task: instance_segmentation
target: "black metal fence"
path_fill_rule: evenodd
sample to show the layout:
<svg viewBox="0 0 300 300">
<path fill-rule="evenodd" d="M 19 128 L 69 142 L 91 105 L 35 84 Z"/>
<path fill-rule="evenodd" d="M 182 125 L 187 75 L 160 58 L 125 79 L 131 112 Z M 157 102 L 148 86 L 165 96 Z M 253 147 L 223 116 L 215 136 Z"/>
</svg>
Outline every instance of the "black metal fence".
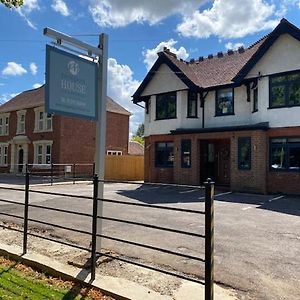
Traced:
<svg viewBox="0 0 300 300">
<path fill-rule="evenodd" d="M 205 285 L 205 300 L 212 300 L 214 297 L 213 289 L 214 275 L 214 262 L 213 258 L 214 248 L 214 183 L 209 179 L 204 183 L 204 187 L 197 187 L 200 189 L 205 189 L 205 211 L 196 210 L 159 205 L 123 201 L 111 199 L 98 199 L 98 186 L 100 181 L 95 174 L 93 178 L 93 196 L 84 196 L 71 194 L 41 191 L 30 189 L 30 174 L 27 170 L 25 177 L 25 189 L 8 187 L 0 187 L 0 189 L 24 192 L 24 203 L 14 201 L 0 198 L 0 202 L 18 205 L 24 207 L 24 216 L 18 216 L 10 213 L 0 212 L 3 216 L 21 219 L 23 222 L 23 230 L 1 224 L 0 227 L 20 232 L 23 234 L 23 253 L 27 253 L 28 236 L 32 236 L 90 252 L 91 258 L 91 279 L 95 280 L 95 275 L 97 256 L 104 256 L 141 267 L 195 282 Z M 190 236 L 196 238 L 205 239 L 205 258 L 190 255 L 163 248 L 157 246 L 144 244 L 110 236 L 97 232 L 97 222 L 99 219 L 113 222 L 117 222 L 127 224 L 173 233 Z M 189 214 L 203 215 L 205 223 L 205 234 L 201 234 L 187 231 L 128 220 L 97 215 L 99 201 L 126 206 L 124 207 L 136 206 L 161 210 L 174 211 Z M 109 254 L 97 251 L 96 243 L 97 238 L 106 239 L 136 247 L 144 248 L 155 251 L 204 263 L 205 265 L 205 278 L 204 282 L 200 280 L 167 270 L 148 265 L 126 258 L 113 256 Z M 85 199 L 93 201 L 92 214 L 51 207 L 47 207 L 36 204 L 30 203 L 30 193 L 35 193 Z M 53 211 L 71 215 L 76 215 L 86 217 L 92 219 L 92 225 L 90 231 L 81 230 L 39 220 L 29 218 L 29 208 L 34 208 Z M 56 239 L 31 232 L 28 228 L 29 221 L 31 222 L 90 236 L 92 242 L 90 248 L 85 247 L 65 241 Z M 122 181 L 101 181 L 107 183 L 133 183 Z M 177 186 L 179 185 L 159 184 L 144 183 L 147 185 Z"/>
</svg>

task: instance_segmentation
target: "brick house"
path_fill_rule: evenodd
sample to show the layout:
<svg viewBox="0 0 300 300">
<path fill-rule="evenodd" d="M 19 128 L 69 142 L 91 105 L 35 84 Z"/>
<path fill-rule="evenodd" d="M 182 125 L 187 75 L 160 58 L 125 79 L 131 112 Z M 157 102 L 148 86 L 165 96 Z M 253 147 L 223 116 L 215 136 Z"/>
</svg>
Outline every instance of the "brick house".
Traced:
<svg viewBox="0 0 300 300">
<path fill-rule="evenodd" d="M 179 59 L 166 48 L 158 54 L 157 60 L 133 96 L 133 103 L 145 102 L 145 180 L 152 182 L 169 182 L 200 185 L 207 177 L 213 178 L 217 185 L 226 186 L 235 191 L 247 191 L 261 193 L 300 193 L 300 30 L 283 18 L 276 28 L 269 34 L 247 48 L 240 47 L 237 51 L 230 50 L 187 62 Z"/>
<path fill-rule="evenodd" d="M 20 172 L 24 172 L 26 164 L 36 164 L 36 167 L 46 168 L 51 163 L 58 164 L 81 163 L 94 163 L 95 139 L 96 125 L 94 121 L 87 120 L 56 115 L 50 115 L 44 112 L 44 86 L 36 89 L 25 91 L 0 106 L 0 170 L 15 173 Z M 107 117 L 106 148 L 107 154 L 128 154 L 129 121 L 130 113 L 111 98 L 107 97 Z"/>
</svg>

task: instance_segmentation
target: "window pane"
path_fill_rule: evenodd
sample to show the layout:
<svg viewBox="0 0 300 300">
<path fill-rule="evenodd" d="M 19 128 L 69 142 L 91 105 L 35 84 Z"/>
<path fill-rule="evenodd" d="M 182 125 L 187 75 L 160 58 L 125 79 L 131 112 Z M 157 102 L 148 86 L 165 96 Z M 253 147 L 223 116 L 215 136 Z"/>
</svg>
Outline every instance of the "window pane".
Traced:
<svg viewBox="0 0 300 300">
<path fill-rule="evenodd" d="M 42 145 L 38 145 L 38 154 L 41 155 L 42 155 L 42 151 L 43 149 Z"/>
<path fill-rule="evenodd" d="M 190 117 L 197 117 L 197 93 L 195 92 L 188 92 L 188 109 L 187 116 Z"/>
<path fill-rule="evenodd" d="M 187 168 L 191 167 L 191 140 L 182 140 L 181 143 L 181 162 L 182 168 Z"/>
<path fill-rule="evenodd" d="M 253 91 L 253 111 L 257 111 L 258 109 L 258 88 L 255 88 Z"/>
<path fill-rule="evenodd" d="M 289 105 L 300 105 L 300 82 L 293 82 L 289 87 Z"/>
<path fill-rule="evenodd" d="M 47 145 L 46 150 L 46 154 L 51 154 L 51 145 Z"/>
<path fill-rule="evenodd" d="M 282 85 L 278 86 L 273 86 L 271 89 L 271 106 L 273 107 L 284 106 L 285 104 L 285 87 Z"/>
<path fill-rule="evenodd" d="M 286 154 L 285 147 L 283 146 L 272 146 L 271 150 L 270 163 L 272 169 L 285 169 L 286 167 Z"/>
<path fill-rule="evenodd" d="M 217 92 L 216 115 L 223 115 L 232 114 L 233 112 L 233 89 L 229 88 L 231 89 L 227 89 L 219 90 Z"/>
<path fill-rule="evenodd" d="M 292 170 L 300 170 L 300 145 L 295 147 L 290 147 L 289 150 L 289 155 L 288 159 L 289 163 L 289 169 Z"/>
<path fill-rule="evenodd" d="M 277 77 L 272 77 L 271 79 L 271 83 L 278 83 L 283 82 L 287 80 L 287 76 L 275 76 Z"/>
<path fill-rule="evenodd" d="M 43 130 L 43 120 L 39 120 L 39 130 Z"/>
<path fill-rule="evenodd" d="M 156 100 L 156 119 L 160 120 L 161 119 L 165 119 L 176 118 L 176 92 L 174 93 L 169 93 L 165 94 L 157 95 Z"/>
<path fill-rule="evenodd" d="M 42 112 L 40 112 L 39 115 L 39 119 L 42 120 L 43 118 L 44 113 Z"/>
<path fill-rule="evenodd" d="M 166 145 L 173 145 L 172 141 L 168 143 L 158 143 L 156 145 L 155 153 L 155 166 L 158 167 L 173 167 L 174 157 L 173 147 L 169 147 Z M 164 147 L 160 147 L 163 145 L 161 144 L 164 144 Z"/>
<path fill-rule="evenodd" d="M 251 138 L 239 138 L 238 141 L 238 165 L 239 169 L 246 170 L 250 170 L 251 168 Z"/>
</svg>

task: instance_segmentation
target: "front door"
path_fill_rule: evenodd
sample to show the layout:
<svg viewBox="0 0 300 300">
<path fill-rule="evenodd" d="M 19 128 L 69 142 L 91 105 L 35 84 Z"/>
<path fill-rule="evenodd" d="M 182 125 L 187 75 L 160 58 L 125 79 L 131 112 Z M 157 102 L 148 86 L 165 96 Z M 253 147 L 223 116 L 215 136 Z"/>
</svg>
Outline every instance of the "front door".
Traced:
<svg viewBox="0 0 300 300">
<path fill-rule="evenodd" d="M 24 157 L 24 150 L 22 149 L 20 149 L 18 155 L 18 172 L 21 173 L 22 173 L 23 169 Z"/>
<path fill-rule="evenodd" d="M 207 178 L 211 178 L 216 184 L 221 185 L 230 185 L 230 140 L 220 139 L 222 140 L 204 140 L 200 142 L 200 175 L 201 183 L 207 180 Z"/>
</svg>

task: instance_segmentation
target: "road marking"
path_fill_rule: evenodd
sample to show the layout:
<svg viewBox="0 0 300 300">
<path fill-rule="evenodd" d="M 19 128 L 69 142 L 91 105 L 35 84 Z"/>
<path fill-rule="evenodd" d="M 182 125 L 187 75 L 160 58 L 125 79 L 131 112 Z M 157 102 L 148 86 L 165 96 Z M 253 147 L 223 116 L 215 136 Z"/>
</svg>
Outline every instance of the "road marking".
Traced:
<svg viewBox="0 0 300 300">
<path fill-rule="evenodd" d="M 223 193 L 215 194 L 214 197 L 216 197 L 224 195 L 232 194 L 232 192 L 225 192 Z M 200 200 L 202 199 L 205 199 L 205 196 L 197 198 Z"/>
<path fill-rule="evenodd" d="M 284 196 L 277 196 L 279 197 L 275 197 L 273 198 L 268 200 L 268 202 L 270 202 L 278 200 L 284 198 Z"/>
<path fill-rule="evenodd" d="M 184 191 L 178 192 L 181 194 L 190 193 L 198 191 L 200 189 L 193 189 L 191 190 Z"/>
<path fill-rule="evenodd" d="M 252 206 L 248 206 L 241 209 L 244 211 L 252 208 Z"/>
</svg>

